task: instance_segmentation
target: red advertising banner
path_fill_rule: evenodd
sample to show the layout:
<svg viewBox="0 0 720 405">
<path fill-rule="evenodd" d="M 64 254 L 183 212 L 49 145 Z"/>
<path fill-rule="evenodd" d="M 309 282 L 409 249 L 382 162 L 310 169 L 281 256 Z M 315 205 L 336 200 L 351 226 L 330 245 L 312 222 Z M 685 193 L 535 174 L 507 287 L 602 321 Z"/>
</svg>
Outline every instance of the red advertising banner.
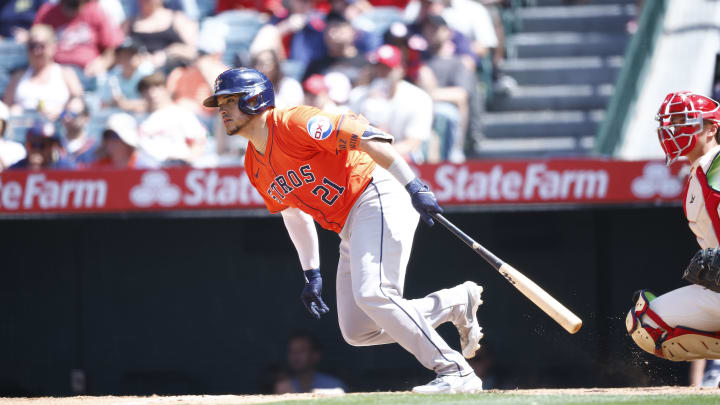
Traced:
<svg viewBox="0 0 720 405">
<path fill-rule="evenodd" d="M 562 160 L 514 161 L 473 161 L 458 165 L 448 163 L 417 166 L 417 170 L 436 194 L 441 204 L 447 206 L 500 206 L 510 204 L 602 204 L 680 201 L 687 169 L 681 163 L 669 168 L 659 161 L 629 161 L 567 159 Z M 20 171 L 0 173 L 0 214 L 135 212 L 145 212 L 175 210 L 218 210 L 255 209 L 264 207 L 261 197 L 251 185 L 242 167 L 209 169 L 177 168 L 146 170 L 62 171 L 30 172 Z"/>
</svg>

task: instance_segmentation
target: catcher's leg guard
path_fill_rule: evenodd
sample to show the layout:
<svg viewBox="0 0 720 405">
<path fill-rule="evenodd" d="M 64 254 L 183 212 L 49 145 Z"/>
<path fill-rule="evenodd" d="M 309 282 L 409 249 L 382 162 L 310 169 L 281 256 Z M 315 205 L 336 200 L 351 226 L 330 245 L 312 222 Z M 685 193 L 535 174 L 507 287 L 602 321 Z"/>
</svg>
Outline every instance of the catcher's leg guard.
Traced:
<svg viewBox="0 0 720 405">
<path fill-rule="evenodd" d="M 657 297 L 647 290 L 636 291 L 633 300 L 636 304 L 629 312 L 626 318 L 626 327 L 634 342 L 643 350 L 662 358 L 674 361 L 685 361 L 697 359 L 720 359 L 720 332 L 709 332 L 696 330 L 681 326 L 671 327 L 656 313 L 650 307 L 649 303 Z M 642 320 L 645 315 L 659 326 L 653 327 Z"/>
</svg>

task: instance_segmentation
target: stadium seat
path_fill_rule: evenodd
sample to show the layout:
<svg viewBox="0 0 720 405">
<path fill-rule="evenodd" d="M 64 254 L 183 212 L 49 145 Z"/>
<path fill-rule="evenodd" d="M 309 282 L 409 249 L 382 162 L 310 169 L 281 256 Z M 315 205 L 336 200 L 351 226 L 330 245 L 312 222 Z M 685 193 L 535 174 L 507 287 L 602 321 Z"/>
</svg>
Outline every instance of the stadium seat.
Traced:
<svg viewBox="0 0 720 405">
<path fill-rule="evenodd" d="M 381 35 L 389 28 L 393 22 L 403 22 L 403 11 L 394 7 L 376 7 L 365 12 L 353 19 L 352 23 L 355 29 L 367 32 L 377 33 Z"/>
<path fill-rule="evenodd" d="M 0 70 L 9 73 L 16 69 L 24 67 L 28 64 L 27 59 L 26 49 L 24 45 L 8 40 L 0 40 L 0 59 Z"/>
<path fill-rule="evenodd" d="M 230 66 L 234 66 L 236 58 L 238 53 L 247 52 L 254 38 L 258 31 L 264 23 L 261 13 L 248 10 L 230 10 L 219 14 L 213 17 L 226 24 L 229 28 L 229 32 L 226 38 L 226 50 L 223 58 L 223 62 Z"/>
<path fill-rule="evenodd" d="M 299 81 L 302 80 L 302 76 L 305 70 L 305 65 L 302 61 L 287 59 L 281 63 L 282 64 L 281 68 L 284 75 L 295 79 Z"/>
</svg>

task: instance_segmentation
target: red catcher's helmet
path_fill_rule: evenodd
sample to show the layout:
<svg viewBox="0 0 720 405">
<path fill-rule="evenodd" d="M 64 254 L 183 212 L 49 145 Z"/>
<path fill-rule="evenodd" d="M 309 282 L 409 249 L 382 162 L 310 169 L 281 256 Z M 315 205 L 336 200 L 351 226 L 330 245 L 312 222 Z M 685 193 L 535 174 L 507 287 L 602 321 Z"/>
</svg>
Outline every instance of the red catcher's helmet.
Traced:
<svg viewBox="0 0 720 405">
<path fill-rule="evenodd" d="M 697 136 L 703 131 L 703 120 L 710 120 L 720 124 L 720 104 L 713 99 L 687 91 L 668 93 L 660 107 L 656 118 L 660 124 L 657 130 L 660 143 L 666 155 L 666 164 L 669 165 L 676 161 L 679 157 L 687 155 L 697 144 Z"/>
</svg>

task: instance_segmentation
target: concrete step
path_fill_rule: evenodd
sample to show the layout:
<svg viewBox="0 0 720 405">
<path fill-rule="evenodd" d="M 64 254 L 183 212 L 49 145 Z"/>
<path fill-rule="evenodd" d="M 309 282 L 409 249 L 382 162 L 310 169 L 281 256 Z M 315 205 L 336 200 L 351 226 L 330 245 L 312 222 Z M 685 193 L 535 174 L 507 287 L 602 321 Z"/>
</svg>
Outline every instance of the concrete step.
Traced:
<svg viewBox="0 0 720 405">
<path fill-rule="evenodd" d="M 514 78 L 520 85 L 592 84 L 614 83 L 622 65 L 623 57 L 619 56 L 602 57 L 594 56 L 579 57 L 534 58 L 508 59 L 501 68 L 502 72 Z"/>
<path fill-rule="evenodd" d="M 488 112 L 483 115 L 483 123 L 485 127 L 485 135 L 487 139 L 532 138 L 542 138 L 577 137 L 581 135 L 595 134 L 599 123 L 604 115 L 604 110 L 574 111 L 565 111 L 543 110 L 545 111 L 505 112 Z"/>
<path fill-rule="evenodd" d="M 602 56 L 623 55 L 631 37 L 624 32 L 618 33 L 590 32 L 586 33 L 576 32 L 549 32 L 545 33 L 536 32 L 532 33 L 521 33 L 511 36 L 507 41 L 513 55 L 519 58 L 551 57 L 594 56 Z"/>
<path fill-rule="evenodd" d="M 591 85 L 564 85 L 542 86 L 519 86 L 510 94 L 496 96 L 487 108 L 492 111 L 544 110 L 582 110 L 601 109 L 605 108 L 614 90 L 614 85 L 610 84 Z"/>
<path fill-rule="evenodd" d="M 588 155 L 592 153 L 595 139 L 595 135 L 581 135 L 577 136 L 536 138 L 484 139 L 478 142 L 473 158 L 508 158 L 521 159 L 525 158 L 574 157 Z"/>
<path fill-rule="evenodd" d="M 609 4 L 600 5 L 589 5 L 565 7 L 535 7 L 521 8 L 516 11 L 516 16 L 520 19 L 521 32 L 575 31 L 582 32 L 625 32 L 627 22 L 635 16 L 635 5 Z"/>
</svg>

